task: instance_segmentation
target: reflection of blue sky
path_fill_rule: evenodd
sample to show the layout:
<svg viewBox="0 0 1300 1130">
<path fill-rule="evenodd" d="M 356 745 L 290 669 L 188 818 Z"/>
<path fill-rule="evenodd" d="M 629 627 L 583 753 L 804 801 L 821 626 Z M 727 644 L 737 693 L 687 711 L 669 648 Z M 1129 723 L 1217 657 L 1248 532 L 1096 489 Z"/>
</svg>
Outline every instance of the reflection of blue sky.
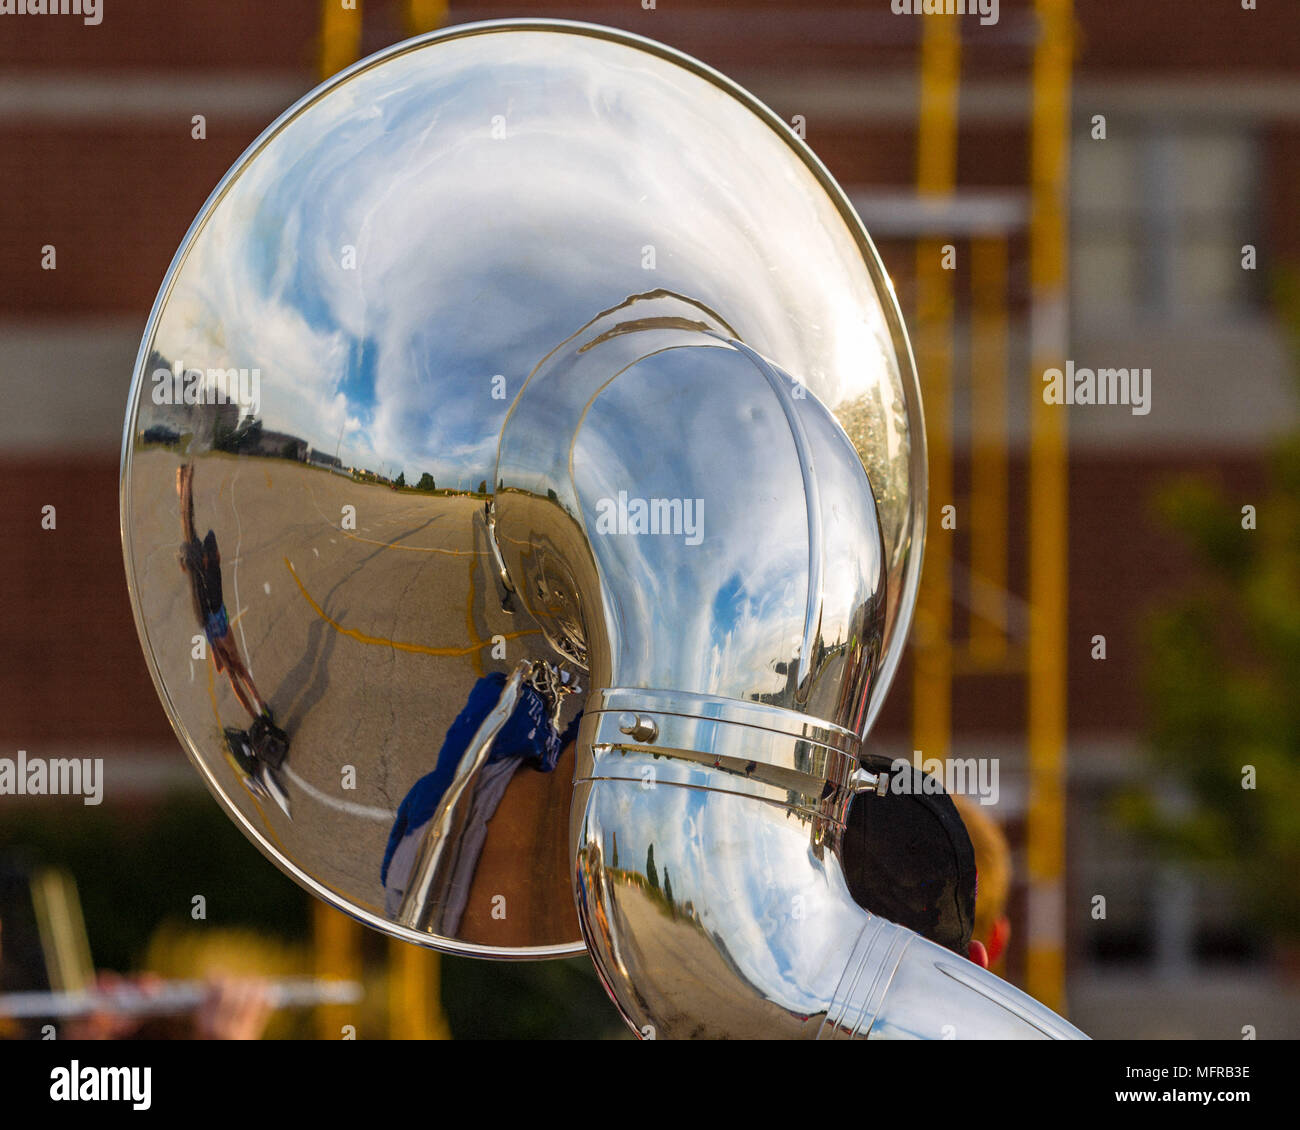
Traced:
<svg viewBox="0 0 1300 1130">
<path fill-rule="evenodd" d="M 626 490 L 631 497 L 702 500 L 702 542 L 690 547 L 681 535 L 597 535 L 592 538 L 607 594 L 604 606 L 621 620 L 611 635 L 614 683 L 623 686 L 676 687 L 745 699 L 778 691 L 786 680 L 774 664 L 790 657 L 803 632 L 807 595 L 809 550 L 805 495 L 786 416 L 758 369 L 740 352 L 710 348 L 670 350 L 645 359 L 611 382 L 589 408 L 574 448 L 574 473 L 588 531 L 594 531 L 597 502 Z"/>
<path fill-rule="evenodd" d="M 781 364 L 784 357 L 832 405 L 880 387 L 887 443 L 893 426 L 896 378 L 883 316 L 843 225 L 805 170 L 789 159 L 784 143 L 739 104 L 677 68 L 643 66 L 644 56 L 625 46 L 542 33 L 516 33 L 431 45 L 363 72 L 305 110 L 271 139 L 230 187 L 195 241 L 178 275 L 154 342 L 161 353 L 192 367 L 241 366 L 261 368 L 265 426 L 296 434 L 351 463 L 472 484 L 492 476 L 497 434 L 515 392 L 546 351 L 598 313 L 639 290 L 663 287 L 691 295 L 723 313 L 749 343 Z M 656 247 L 657 271 L 640 269 L 645 244 Z M 506 377 L 507 399 L 491 398 L 495 374 Z M 356 271 L 340 265 L 346 244 L 356 248 Z M 495 115 L 505 117 L 506 139 L 492 137 Z"/>
<path fill-rule="evenodd" d="M 782 691 L 790 668 L 804 637 L 809 581 L 808 499 L 791 431 L 779 397 L 748 358 L 734 350 L 679 348 L 658 353 L 625 370 L 591 402 L 573 450 L 575 483 L 605 582 L 605 609 L 618 620 L 610 633 L 617 686 L 678 687 L 745 699 Z M 822 506 L 822 640 L 829 646 L 847 641 L 851 620 L 877 591 L 880 556 L 871 493 L 859 461 L 831 416 L 810 396 L 795 403 L 808 431 Z M 602 499 L 615 499 L 622 490 L 631 498 L 701 500 L 703 540 L 690 546 L 680 534 L 600 534 L 595 515 Z"/>
<path fill-rule="evenodd" d="M 712 603 L 712 619 L 720 628 L 734 630 L 739 620 L 742 610 L 748 602 L 744 580 L 739 572 L 734 572 L 724 580 Z"/>
</svg>

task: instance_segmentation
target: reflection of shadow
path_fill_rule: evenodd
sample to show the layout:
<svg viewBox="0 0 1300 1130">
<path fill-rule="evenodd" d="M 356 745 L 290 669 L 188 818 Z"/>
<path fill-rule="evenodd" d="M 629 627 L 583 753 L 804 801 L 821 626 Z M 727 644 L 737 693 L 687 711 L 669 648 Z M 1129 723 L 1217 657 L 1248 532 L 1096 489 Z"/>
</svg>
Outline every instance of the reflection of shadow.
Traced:
<svg viewBox="0 0 1300 1130">
<path fill-rule="evenodd" d="M 338 640 L 338 633 L 330 629 L 325 621 L 315 617 L 307 628 L 307 642 L 299 661 L 283 678 L 282 687 L 301 686 L 301 690 L 290 701 L 286 725 L 291 731 L 297 729 L 315 706 L 324 699 L 330 684 L 331 659 Z M 345 606 L 334 610 L 335 615 L 345 619 L 350 609 Z"/>
<path fill-rule="evenodd" d="M 381 871 L 388 915 L 403 925 L 451 938 L 457 935 L 491 820 L 517 770 L 526 763 L 543 772 L 550 772 L 577 730 L 578 718 L 560 735 L 549 703 L 529 681 L 534 665 L 524 660 L 509 677 L 495 672 L 479 680 L 446 736 L 435 769 L 421 778 L 404 798 L 391 831 Z"/>
<path fill-rule="evenodd" d="M 287 759 L 290 741 L 286 732 L 275 724 L 272 709 L 258 691 L 234 637 L 224 601 L 220 554 L 215 533 L 211 528 L 200 541 L 194 521 L 193 487 L 194 465 L 192 461 L 176 469 L 183 537 L 180 556 L 181 569 L 189 576 L 195 615 L 205 635 L 217 672 L 226 674 L 234 695 L 252 720 L 247 730 L 227 726 L 223 732 L 231 757 L 252 791 L 275 802 L 290 816 L 289 800 L 279 773 Z"/>
<path fill-rule="evenodd" d="M 318 616 L 308 629 L 308 642 L 296 664 L 283 677 L 280 684 L 281 694 L 287 690 L 292 696 L 287 709 L 287 727 L 291 732 L 303 724 L 313 709 L 324 700 L 331 682 L 331 658 L 337 642 L 337 631 L 327 631 L 328 624 Z M 338 604 L 335 597 L 394 545 L 402 543 L 405 539 L 442 521 L 447 516 L 438 514 L 395 535 L 388 544 L 377 544 L 373 549 L 357 558 L 355 565 L 341 573 L 338 580 L 320 596 L 321 608 L 330 608 L 332 616 L 345 623 L 348 619 L 351 607 Z"/>
</svg>

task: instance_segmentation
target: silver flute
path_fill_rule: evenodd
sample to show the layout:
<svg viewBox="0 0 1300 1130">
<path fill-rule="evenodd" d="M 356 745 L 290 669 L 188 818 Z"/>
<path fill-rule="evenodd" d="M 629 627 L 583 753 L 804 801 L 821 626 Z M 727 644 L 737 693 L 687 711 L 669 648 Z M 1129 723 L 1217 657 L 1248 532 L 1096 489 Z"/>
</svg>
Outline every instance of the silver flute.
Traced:
<svg viewBox="0 0 1300 1130">
<path fill-rule="evenodd" d="M 134 1016 L 164 1016 L 185 1013 L 201 1005 L 212 991 L 211 983 L 197 980 L 168 980 L 151 989 L 128 985 L 115 988 L 78 991 L 35 991 L 0 994 L 0 1018 L 23 1019 L 73 1017 L 103 1012 Z M 267 1003 L 272 1010 L 357 1003 L 363 995 L 362 986 L 356 981 L 318 979 L 309 977 L 273 978 L 265 982 Z"/>
</svg>

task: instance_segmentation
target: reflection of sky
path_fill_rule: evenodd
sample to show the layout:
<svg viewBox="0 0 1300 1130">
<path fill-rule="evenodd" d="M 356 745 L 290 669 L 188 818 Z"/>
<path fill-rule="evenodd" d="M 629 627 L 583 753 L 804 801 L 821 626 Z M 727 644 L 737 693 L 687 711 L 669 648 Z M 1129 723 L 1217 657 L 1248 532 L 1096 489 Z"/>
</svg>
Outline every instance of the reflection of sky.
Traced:
<svg viewBox="0 0 1300 1130">
<path fill-rule="evenodd" d="M 499 425 L 524 378 L 545 352 L 598 313 L 638 291 L 662 287 L 691 295 L 720 311 L 757 350 L 795 370 L 831 405 L 883 387 L 886 422 L 893 418 L 896 378 L 884 322 L 859 256 L 821 190 L 774 132 L 709 84 L 625 46 L 547 33 L 514 33 L 433 44 L 361 73 L 301 113 L 270 140 L 228 190 L 190 249 L 159 325 L 154 347 L 191 367 L 243 366 L 262 370 L 263 422 L 355 464 L 472 485 L 492 475 Z M 642 247 L 655 246 L 657 270 L 642 271 Z M 356 270 L 344 270 L 341 261 L 346 245 L 356 247 Z M 506 399 L 491 396 L 494 375 L 506 377 Z M 496 115 L 504 117 L 506 137 L 492 137 Z"/>
<path fill-rule="evenodd" d="M 803 639 L 808 608 L 810 551 L 809 502 L 791 428 L 780 398 L 750 359 L 737 350 L 680 348 L 657 353 L 624 370 L 591 402 L 573 448 L 573 472 L 586 526 L 600 564 L 610 625 L 614 684 L 622 686 L 675 687 L 745 699 L 781 692 Z M 855 453 L 826 411 L 810 396 L 793 403 L 807 432 L 822 511 L 818 552 L 822 569 L 821 637 L 828 646 L 847 641 L 850 620 L 877 591 L 880 554 L 870 490 Z M 623 490 L 632 499 L 689 501 L 700 519 L 700 544 L 690 545 L 682 533 L 603 533 L 595 518 L 604 500 L 616 500 Z"/>
<path fill-rule="evenodd" d="M 688 546 L 682 534 L 596 534 L 592 540 L 608 595 L 604 604 L 621 621 L 611 635 L 614 685 L 683 688 L 744 699 L 777 692 L 785 682 L 775 663 L 789 659 L 803 634 L 807 597 L 809 549 L 805 494 L 786 415 L 760 371 L 738 351 L 707 348 L 669 350 L 639 362 L 608 385 L 590 406 L 574 447 L 574 475 L 589 535 L 594 529 L 597 503 L 624 490 L 632 497 L 689 500 L 702 502 L 702 541 Z"/>
</svg>

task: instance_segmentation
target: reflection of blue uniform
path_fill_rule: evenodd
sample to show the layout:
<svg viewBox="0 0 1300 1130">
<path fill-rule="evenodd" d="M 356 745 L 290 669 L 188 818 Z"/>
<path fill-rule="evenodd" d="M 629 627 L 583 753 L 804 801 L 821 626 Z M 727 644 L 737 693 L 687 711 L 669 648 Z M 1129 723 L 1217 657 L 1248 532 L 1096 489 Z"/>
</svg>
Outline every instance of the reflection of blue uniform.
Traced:
<svg viewBox="0 0 1300 1130">
<path fill-rule="evenodd" d="M 182 546 L 182 563 L 191 576 L 193 601 L 198 619 L 210 644 L 214 644 L 226 635 L 229 625 L 223 598 L 219 548 L 214 531 L 209 530 L 201 543 L 196 537 Z"/>
<path fill-rule="evenodd" d="M 455 776 L 457 766 L 484 719 L 496 707 L 506 683 L 506 675 L 495 672 L 477 681 L 464 707 L 450 727 L 442 745 L 435 768 L 417 781 L 400 804 L 387 844 L 381 869 L 381 881 L 389 887 L 389 866 L 403 841 L 408 841 L 404 870 L 409 870 L 419 838 Z M 552 771 L 563 749 L 576 733 L 580 713 L 561 735 L 551 723 L 544 699 L 536 690 L 525 684 L 520 687 L 518 703 L 494 739 L 487 763 L 491 767 L 509 759 L 514 762 L 513 769 L 526 760 L 542 772 Z M 510 774 L 493 773 L 489 776 L 505 785 Z M 394 876 L 394 886 L 404 887 L 407 875 Z M 483 821 L 489 820 L 496 806 L 493 802 Z"/>
<path fill-rule="evenodd" d="M 204 625 L 205 633 L 209 643 L 214 643 L 225 636 L 229 628 L 227 614 L 224 604 L 215 612 L 209 614 Z"/>
</svg>

